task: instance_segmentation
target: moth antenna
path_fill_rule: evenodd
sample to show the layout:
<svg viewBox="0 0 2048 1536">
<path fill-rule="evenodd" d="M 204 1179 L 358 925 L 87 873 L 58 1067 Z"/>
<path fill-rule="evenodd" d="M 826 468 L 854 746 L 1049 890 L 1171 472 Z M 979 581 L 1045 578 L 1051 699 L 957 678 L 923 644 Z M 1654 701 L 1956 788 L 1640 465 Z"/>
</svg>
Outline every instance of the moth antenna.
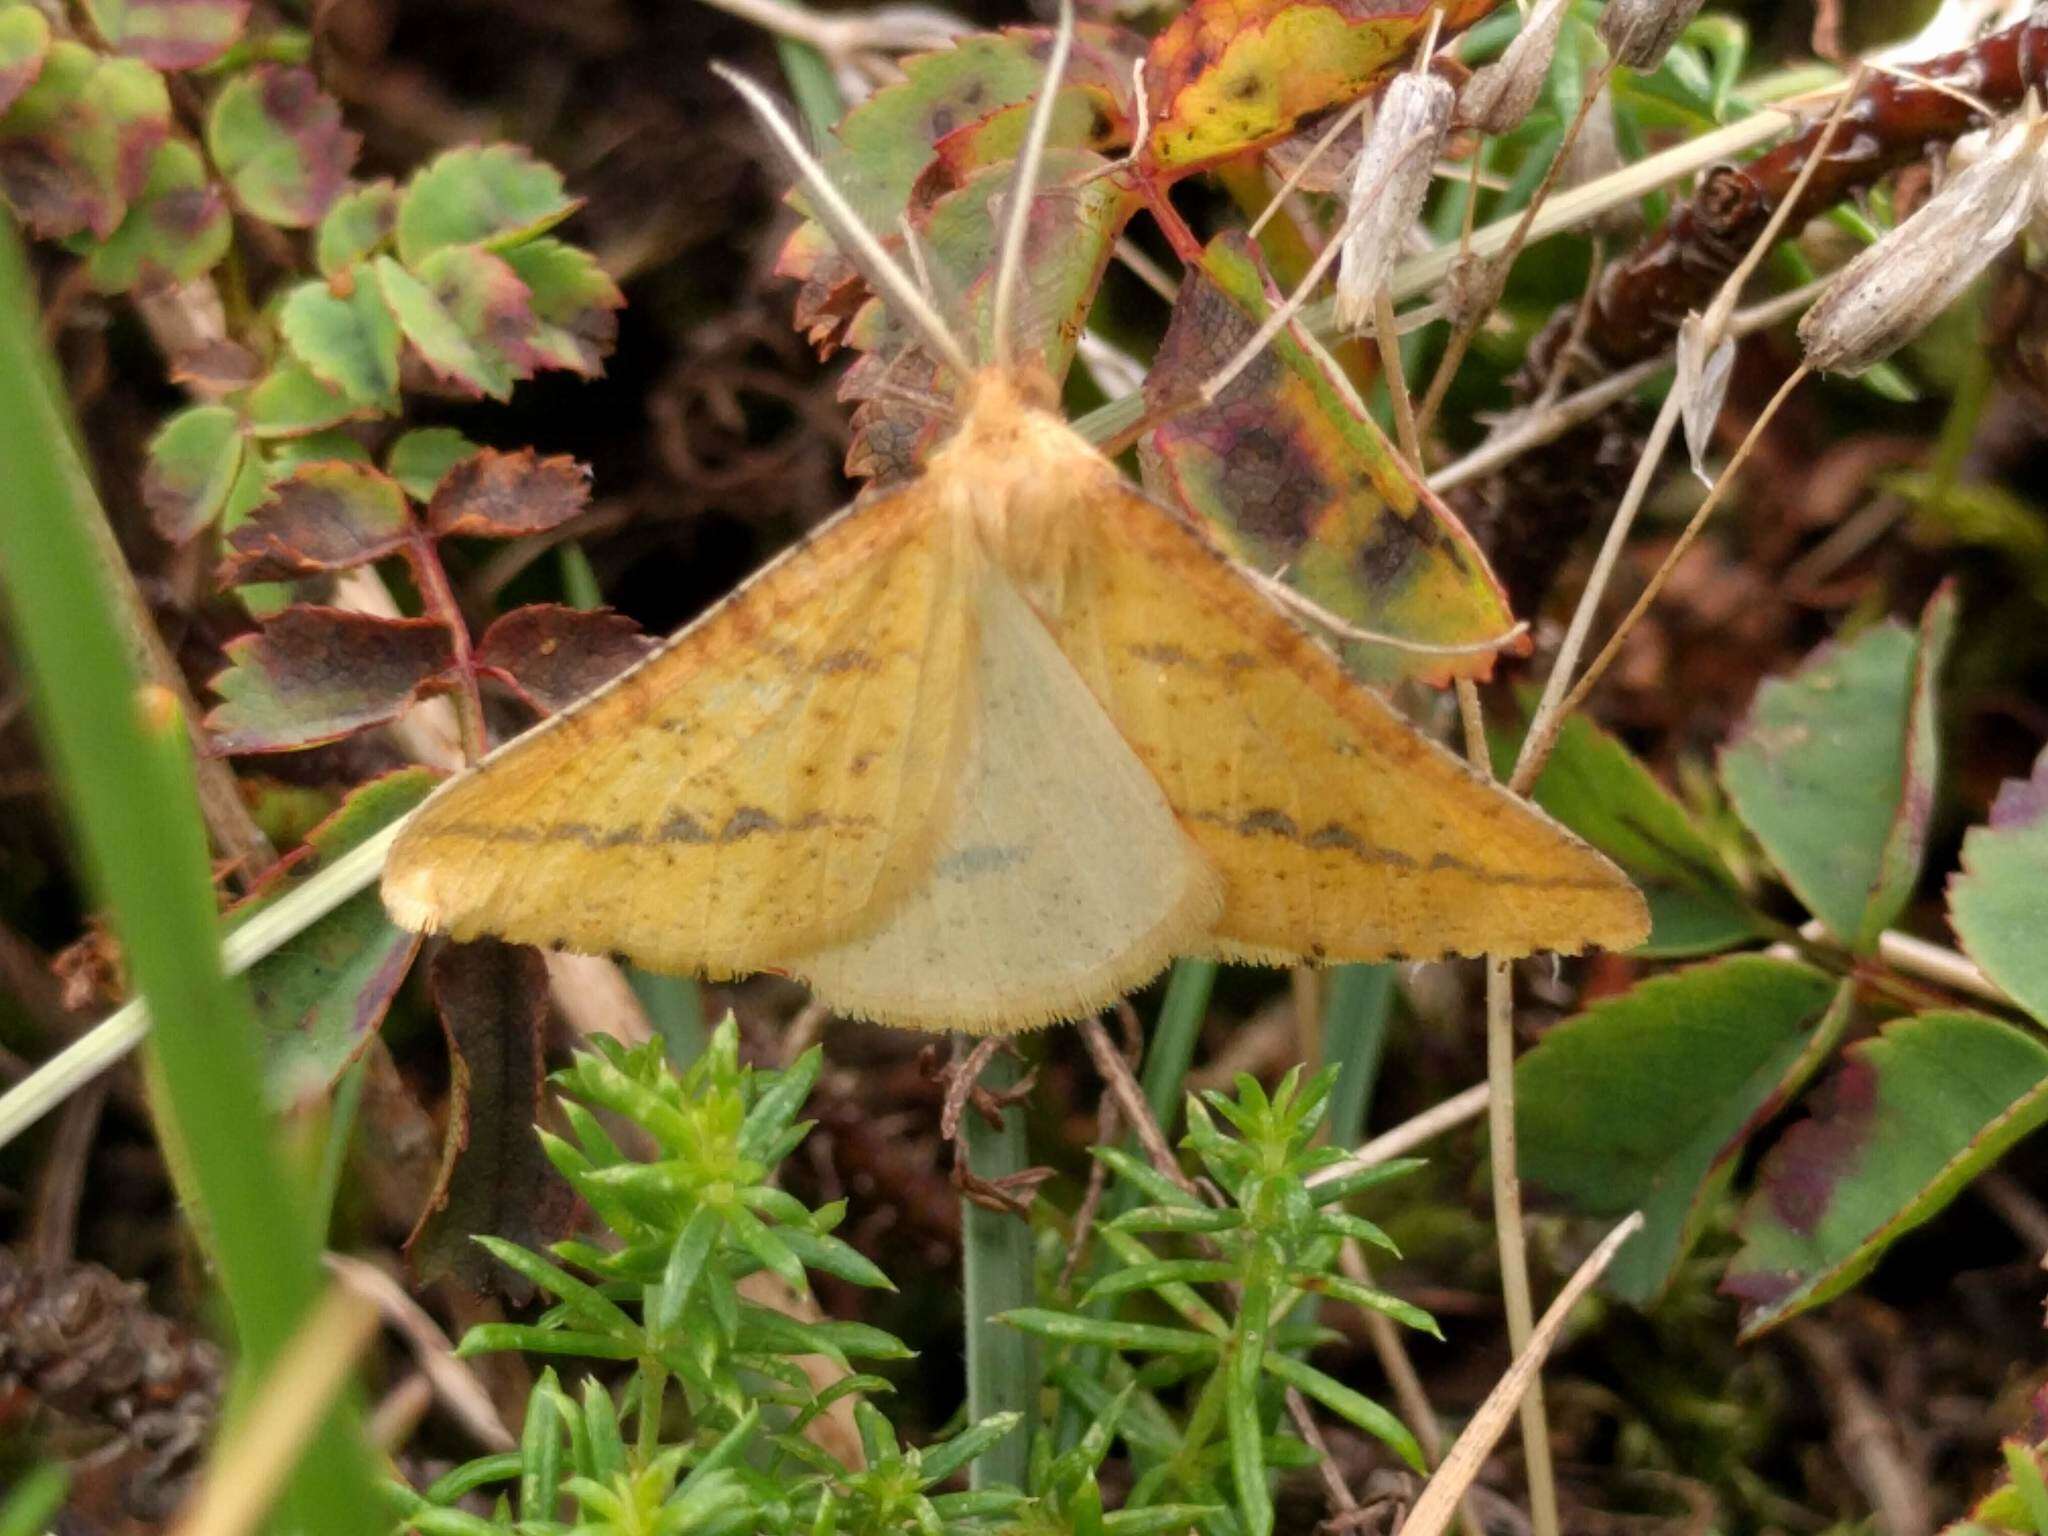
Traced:
<svg viewBox="0 0 2048 1536">
<path fill-rule="evenodd" d="M 970 356 L 907 272 L 892 258 L 806 146 L 765 89 L 749 77 L 720 62 L 712 62 L 710 69 L 735 89 L 796 166 L 806 189 L 814 201 L 813 211 L 832 236 L 848 252 L 898 315 L 917 329 L 927 346 L 965 382 L 976 371 Z"/>
<path fill-rule="evenodd" d="M 1075 18 L 1072 0 L 1060 0 L 1057 28 L 1042 89 L 1035 103 L 1013 178 L 999 258 L 991 312 L 991 329 L 995 360 L 1007 370 L 1014 362 L 1011 332 L 1029 214 L 1035 195 L 1057 96 L 1074 39 Z"/>
</svg>

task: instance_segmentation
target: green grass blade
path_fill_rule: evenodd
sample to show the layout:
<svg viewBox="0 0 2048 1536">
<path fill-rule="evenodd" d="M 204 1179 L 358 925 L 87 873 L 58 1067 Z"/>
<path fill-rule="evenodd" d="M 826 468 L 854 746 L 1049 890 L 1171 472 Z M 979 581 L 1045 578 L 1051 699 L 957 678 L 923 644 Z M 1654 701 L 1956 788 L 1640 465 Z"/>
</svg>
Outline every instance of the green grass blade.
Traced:
<svg viewBox="0 0 2048 1536">
<path fill-rule="evenodd" d="M 1329 1135 L 1334 1145 L 1354 1147 L 1362 1140 L 1391 1017 L 1396 969 L 1390 964 L 1353 964 L 1339 967 L 1328 973 L 1324 1025 L 1324 1058 L 1339 1065 L 1328 1114 Z"/>
<path fill-rule="evenodd" d="M 0 457 L 10 479 L 0 577 L 55 777 L 72 814 L 89 876 L 110 911 L 138 990 L 163 1022 L 155 1048 L 175 1136 L 187 1151 L 249 1380 L 267 1371 L 319 1293 L 316 1246 L 263 1108 L 256 1066 L 254 1023 L 245 991 L 222 973 L 216 903 L 182 719 L 148 719 L 86 520 L 101 517 L 56 401 L 23 252 L 11 226 L 0 234 Z M 341 1536 L 373 1525 L 367 1466 L 351 1413 L 340 1409 L 295 1477 L 291 1511 L 302 1530 Z"/>
<path fill-rule="evenodd" d="M 973 1463 L 970 1475 L 975 1490 L 1002 1482 L 1022 1489 L 1027 1479 L 1030 1427 L 1037 1422 L 1039 1366 L 1037 1342 L 1025 1333 L 996 1321 L 997 1314 L 1031 1307 L 1035 1297 L 1032 1236 L 1028 1221 L 963 1200 L 963 1256 L 970 1425 L 998 1413 L 1018 1412 L 1019 1425 Z M 991 1128 L 970 1108 L 964 1121 L 972 1171 L 990 1181 L 1021 1170 L 1028 1164 L 1023 1107 L 1011 1106 L 1000 1130 Z M 1006 1053 L 995 1055 L 980 1079 L 991 1090 L 1012 1086 L 1021 1074 L 1017 1061 Z"/>
</svg>

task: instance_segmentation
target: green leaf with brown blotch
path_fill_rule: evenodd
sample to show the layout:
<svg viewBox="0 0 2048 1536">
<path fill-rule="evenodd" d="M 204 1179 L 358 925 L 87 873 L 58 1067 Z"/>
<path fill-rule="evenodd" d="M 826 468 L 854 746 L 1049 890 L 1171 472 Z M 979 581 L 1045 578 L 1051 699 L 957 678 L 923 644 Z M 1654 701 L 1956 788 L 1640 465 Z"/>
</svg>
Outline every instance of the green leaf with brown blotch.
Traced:
<svg viewBox="0 0 2048 1536">
<path fill-rule="evenodd" d="M 1890 620 L 1849 641 L 1825 644 L 1788 677 L 1763 683 L 1745 721 L 1720 754 L 1720 775 L 1739 816 L 1763 846 L 1790 888 L 1838 939 L 1863 953 L 1873 950 L 1882 931 L 1897 917 L 1918 878 L 1933 804 L 1938 753 L 1936 677 L 1954 627 L 1954 594 L 1946 587 L 1930 602 L 1918 633 Z"/>
<path fill-rule="evenodd" d="M 314 279 L 295 286 L 285 297 L 277 315 L 280 331 L 295 357 L 317 378 L 359 404 L 388 408 L 397 401 L 402 332 L 379 287 L 365 267 L 358 267 L 329 280 Z"/>
<path fill-rule="evenodd" d="M 292 943 L 256 963 L 246 974 L 261 1033 L 265 1083 L 271 1103 L 282 1111 L 325 1092 L 375 1035 L 417 952 L 422 936 L 391 924 L 376 891 L 367 889 L 346 901 L 297 935 Z M 341 806 L 307 833 L 305 844 L 280 861 L 226 918 L 233 928 L 315 877 L 336 859 L 417 806 L 436 785 L 435 774 L 417 767 L 398 770 L 353 789 Z"/>
<path fill-rule="evenodd" d="M 543 1153 L 536 1127 L 543 1103 L 544 1035 L 548 1014 L 547 972 L 537 950 L 484 940 L 444 945 L 431 965 L 432 994 L 449 1048 L 451 1079 L 447 1140 L 438 1184 L 404 1250 L 423 1283 L 447 1275 L 474 1292 L 501 1291 L 517 1303 L 531 1298 L 532 1286 L 493 1263 L 474 1237 L 487 1234 L 538 1250 L 567 1233 L 575 1214 L 576 1199 Z"/>
<path fill-rule="evenodd" d="M 377 413 L 375 406 L 356 401 L 315 377 L 304 365 L 287 357 L 279 361 L 242 399 L 251 436 L 258 438 L 297 438 L 324 431 L 348 421 Z"/>
<path fill-rule="evenodd" d="M 479 642 L 475 655 L 475 667 L 498 676 L 541 714 L 557 712 L 608 682 L 644 658 L 656 645 L 632 619 L 607 609 L 581 610 L 553 604 L 532 604 L 515 609 L 494 621 Z"/>
<path fill-rule="evenodd" d="M 1720 1288 L 1745 1302 L 1741 1337 L 1749 1338 L 1846 1290 L 1868 1273 L 1891 1242 L 1933 1217 L 2012 1145 L 2048 1121 L 2048 1047 L 2038 1036 L 1987 1016 L 1963 1012 L 1932 1012 L 1890 1023 L 1875 1037 L 1854 1044 L 1812 1100 L 1810 1117 L 1790 1128 L 1764 1160 L 1738 1227 L 1745 1241 Z"/>
<path fill-rule="evenodd" d="M 398 259 L 415 269 L 430 253 L 450 246 L 479 244 L 491 249 L 517 244 L 545 232 L 575 210 L 579 203 L 568 195 L 558 172 L 517 145 L 497 144 L 448 149 L 412 176 L 400 197 L 395 230 Z"/>
<path fill-rule="evenodd" d="M 103 240 L 120 226 L 129 202 L 144 190 L 158 149 L 170 135 L 170 100 L 161 75 L 135 59 L 99 56 L 75 41 L 63 38 L 50 44 L 38 75 L 0 120 L 0 190 L 36 235 L 59 239 L 86 231 Z"/>
<path fill-rule="evenodd" d="M 1650 938 L 1636 953 L 1660 957 L 1684 957 L 1716 952 L 1757 938 L 1768 931 L 1719 854 L 1698 829 L 1689 813 L 1620 742 L 1577 714 L 1566 720 L 1544 769 L 1530 793 L 1539 806 L 1617 862 L 1644 894 L 1653 919 Z M 1513 762 L 1513 743 L 1497 742 L 1496 769 L 1505 778 Z"/>
<path fill-rule="evenodd" d="M 874 228 L 891 232 L 898 217 L 909 209 L 914 188 L 933 160 L 939 142 L 963 129 L 1032 102 L 1042 86 L 1051 42 L 1050 28 L 1016 28 L 967 35 L 952 47 L 904 59 L 903 79 L 877 91 L 839 122 L 822 156 L 835 182 Z M 1128 95 L 1133 41 L 1128 33 L 1086 22 L 1077 28 L 1068 71 L 1069 80 L 1109 94 Z M 1053 140 L 1059 147 L 1071 147 L 1081 141 Z"/>
<path fill-rule="evenodd" d="M 1143 157 L 1152 166 L 1175 175 L 1279 141 L 1308 118 L 1366 95 L 1402 67 L 1441 14 L 1440 36 L 1447 38 L 1495 10 L 1500 0 L 1193 0 L 1155 37 L 1146 55 L 1145 79 L 1151 125 Z"/>
<path fill-rule="evenodd" d="M 431 254 L 415 274 L 389 257 L 377 256 L 372 263 L 380 287 L 408 342 L 437 377 L 468 392 L 501 400 L 509 397 L 515 382 L 531 375 L 530 344 L 536 329 L 526 286 L 503 259 L 477 247 L 447 247 Z"/>
<path fill-rule="evenodd" d="M 1965 952 L 2010 996 L 2037 1019 L 2048 1024 L 2048 751 L 2042 752 L 2028 778 L 2009 780 L 2000 787 L 1986 824 L 1969 830 L 1963 841 L 1960 872 L 1951 877 L 1948 890 L 1949 917 Z"/>
<path fill-rule="evenodd" d="M 197 68 L 214 62 L 240 39 L 249 14 L 251 0 L 86 0 L 86 8 L 103 38 L 112 48 L 158 69 L 172 71 Z"/>
<path fill-rule="evenodd" d="M 616 312 L 624 306 L 624 295 L 592 254 L 582 249 L 544 236 L 503 251 L 504 260 L 527 286 L 536 329 L 527 344 L 536 367 L 565 369 L 585 377 L 597 377 L 615 342 L 617 331 Z"/>
<path fill-rule="evenodd" d="M 0 114 L 4 114 L 36 79 L 43 67 L 51 42 L 50 23 L 37 6 L 30 3 L 13 3 L 0 8 Z"/>
<path fill-rule="evenodd" d="M 484 448 L 447 471 L 439 482 L 426 509 L 427 526 L 437 537 L 456 536 L 507 538 L 546 532 L 580 514 L 588 505 L 590 480 L 588 468 L 568 456 L 539 457 L 531 448 L 510 452 Z"/>
<path fill-rule="evenodd" d="M 403 433 L 391 446 L 385 461 L 386 472 L 415 500 L 423 503 L 430 500 L 441 481 L 457 464 L 481 451 L 477 445 L 456 429 L 444 427 L 429 427 Z"/>
<path fill-rule="evenodd" d="M 356 266 L 388 243 L 395 229 L 398 203 L 396 185 L 386 178 L 353 187 L 341 195 L 323 216 L 315 234 L 315 262 L 322 275 L 332 279 Z"/>
<path fill-rule="evenodd" d="M 367 465 L 325 459 L 300 465 L 271 484 L 268 497 L 229 534 L 230 552 L 216 576 L 221 585 L 294 580 L 357 566 L 402 550 L 414 531 L 414 522 L 400 484 Z"/>
<path fill-rule="evenodd" d="M 904 60 L 904 78 L 880 89 L 846 115 L 820 151 L 831 177 L 887 245 L 900 246 L 902 218 L 923 214 L 933 201 L 1005 155 L 1041 86 L 1051 34 L 1045 28 L 1012 28 L 966 36 L 953 46 Z M 1055 148 L 1100 148 L 1129 141 L 1131 62 L 1138 48 L 1137 39 L 1118 29 L 1083 23 L 1078 30 L 1051 142 Z M 794 231 L 777 258 L 776 273 L 800 282 L 794 322 L 826 356 L 837 347 L 842 329 L 870 298 L 865 281 L 819 225 L 808 220 Z"/>
<path fill-rule="evenodd" d="M 1407 466 L 1306 334 L 1290 326 L 1235 378 L 1214 404 L 1179 411 L 1142 441 L 1141 462 L 1148 489 L 1206 522 L 1238 557 L 1257 569 L 1285 572 L 1288 583 L 1348 625 L 1431 645 L 1479 645 L 1509 633 L 1514 623 L 1505 595 L 1463 525 Z M 1200 266 L 1185 273 L 1171 322 L 1145 382 L 1147 401 L 1155 410 L 1182 403 L 1241 348 L 1279 300 L 1252 243 L 1234 231 L 1211 242 Z M 1342 647 L 1352 670 L 1379 683 L 1414 678 L 1440 685 L 1456 677 L 1489 677 L 1497 653 L 1485 648 L 1458 655 L 1429 654 L 1353 642 Z"/>
<path fill-rule="evenodd" d="M 189 281 L 209 271 L 225 257 L 232 238 L 231 217 L 220 189 L 213 183 L 195 146 L 175 138 L 158 147 L 147 183 L 112 236 L 87 248 L 87 273 L 96 291 L 124 291 L 145 278 Z"/>
<path fill-rule="evenodd" d="M 454 664 L 453 638 L 442 624 L 430 619 L 389 619 L 326 607 L 295 604 L 265 622 L 258 631 L 230 640 L 223 649 L 230 663 L 209 685 L 223 700 L 206 718 L 214 752 L 221 755 L 291 750 L 326 742 L 399 717 L 421 693 L 443 678 Z"/>
<path fill-rule="evenodd" d="M 1748 954 L 1705 963 L 1643 982 L 1548 1030 L 1516 1066 L 1518 1153 L 1525 1185 L 1587 1216 L 1610 1219 L 1641 1209 L 1647 1225 L 1622 1248 L 1603 1283 L 1615 1294 L 1641 1305 L 1660 1295 L 1732 1176 L 1749 1134 L 1789 1103 L 1830 1053 L 1848 1016 L 1848 995 L 1832 977 L 1803 963 Z"/>
<path fill-rule="evenodd" d="M 232 77 L 212 104 L 206 127 L 207 147 L 243 207 L 261 219 L 289 228 L 306 228 L 317 224 L 345 189 L 360 141 L 343 123 L 339 107 L 305 68 L 264 63 Z"/>
<path fill-rule="evenodd" d="M 1106 162 L 1086 150 L 1058 149 L 1046 153 L 1040 191 L 1027 221 L 1012 349 L 1017 357 L 1035 361 L 1056 385 L 1065 377 L 1131 199 L 1114 177 L 1096 175 Z M 846 344 L 867 354 L 850 367 L 840 383 L 841 398 L 860 400 L 846 462 L 849 472 L 886 481 L 911 473 L 948 426 L 943 402 L 958 383 L 936 367 L 918 342 L 880 301 L 869 301 L 846 330 Z M 967 341 L 970 354 L 992 357 L 991 314 L 999 234 L 997 217 L 1011 179 L 1007 166 L 983 169 L 920 216 L 917 227 L 926 267 L 955 333 Z M 927 394 L 935 404 L 929 409 L 903 403 L 904 394 Z"/>
<path fill-rule="evenodd" d="M 174 544 L 188 540 L 221 513 L 241 469 L 244 451 L 242 424 L 235 411 L 219 404 L 190 407 L 170 417 L 151 439 L 140 490 L 159 534 Z"/>
</svg>

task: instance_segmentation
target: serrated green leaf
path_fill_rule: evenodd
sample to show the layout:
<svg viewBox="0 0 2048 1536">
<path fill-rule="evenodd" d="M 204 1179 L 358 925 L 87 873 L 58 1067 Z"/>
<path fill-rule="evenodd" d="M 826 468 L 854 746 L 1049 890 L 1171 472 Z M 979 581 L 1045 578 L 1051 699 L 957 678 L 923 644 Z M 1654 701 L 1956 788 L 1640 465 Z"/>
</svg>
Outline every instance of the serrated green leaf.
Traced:
<svg viewBox="0 0 2048 1536">
<path fill-rule="evenodd" d="M 296 286 L 285 298 L 279 312 L 279 328 L 296 359 L 315 377 L 360 405 L 388 407 L 396 403 L 399 381 L 400 328 L 380 290 L 365 268 L 357 268 L 333 280 L 312 280 Z"/>
<path fill-rule="evenodd" d="M 344 190 L 360 140 L 344 127 L 339 108 L 307 69 L 261 63 L 231 78 L 215 99 L 205 128 L 208 148 L 242 206 L 265 221 L 289 228 L 311 227 L 321 219 Z"/>
<path fill-rule="evenodd" d="M 503 260 L 476 247 L 446 247 L 428 256 L 416 273 L 381 255 L 372 262 L 381 289 L 407 340 L 437 377 L 475 393 L 506 399 L 516 381 L 531 374 L 523 349 L 534 328 L 525 286 Z"/>
<path fill-rule="evenodd" d="M 100 240 L 111 237 L 125 216 L 129 202 L 144 190 L 157 150 L 170 135 L 170 104 L 162 76 L 138 60 L 98 55 L 75 41 L 61 38 L 49 44 L 38 73 L 0 120 L 0 189 L 35 234 L 59 239 L 87 231 Z"/>
<path fill-rule="evenodd" d="M 151 440 L 141 490 L 158 532 L 175 544 L 188 540 L 220 514 L 242 468 L 244 449 L 241 423 L 233 410 L 216 404 L 189 407 L 168 419 Z"/>
<path fill-rule="evenodd" d="M 429 502 L 443 477 L 457 464 L 478 453 L 478 446 L 455 428 L 431 427 L 406 432 L 395 441 L 386 458 L 386 470 L 415 501 Z"/>
<path fill-rule="evenodd" d="M 537 238 L 503 250 L 502 257 L 528 288 L 536 328 L 529 344 L 538 366 L 562 369 L 587 377 L 597 377 L 617 335 L 616 312 L 625 305 L 624 295 L 591 253 L 553 238 Z"/>
<path fill-rule="evenodd" d="M 86 0 L 86 7 L 104 40 L 113 48 L 160 70 L 173 71 L 202 67 L 219 59 L 240 38 L 250 10 L 250 0 Z"/>
<path fill-rule="evenodd" d="M 404 264 L 416 268 L 428 255 L 445 247 L 476 244 L 494 249 L 534 238 L 568 216 L 578 205 L 567 193 L 559 173 L 517 145 L 462 146 L 443 152 L 411 178 L 400 197 L 396 226 L 397 252 Z"/>
<path fill-rule="evenodd" d="M 385 178 L 350 188 L 333 203 L 318 225 L 314 244 L 316 265 L 322 275 L 332 280 L 374 254 L 392 237 L 397 213 L 397 192 L 394 183 Z"/>
<path fill-rule="evenodd" d="M 35 80 L 43 67 L 51 41 L 51 30 L 47 19 L 34 4 L 20 3 L 0 8 L 0 114 L 7 113 L 19 97 Z"/>
<path fill-rule="evenodd" d="M 207 272 L 225 256 L 233 235 L 226 203 L 211 181 L 198 151 L 186 141 L 173 139 L 158 147 L 147 184 L 112 235 L 87 250 L 87 271 L 95 289 L 104 292 L 124 291 L 147 276 L 187 281 Z"/>
<path fill-rule="evenodd" d="M 373 407 L 352 400 L 346 395 L 318 379 L 301 364 L 288 358 L 281 360 L 242 398 L 251 436 L 258 438 L 301 438 L 375 412 Z"/>
</svg>

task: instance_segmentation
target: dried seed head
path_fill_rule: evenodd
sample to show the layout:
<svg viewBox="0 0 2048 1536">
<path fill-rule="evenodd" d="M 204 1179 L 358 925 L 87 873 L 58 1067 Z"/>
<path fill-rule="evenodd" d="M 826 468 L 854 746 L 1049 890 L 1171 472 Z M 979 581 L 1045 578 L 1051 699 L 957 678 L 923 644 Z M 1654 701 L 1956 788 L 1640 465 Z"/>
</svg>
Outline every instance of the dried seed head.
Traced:
<svg viewBox="0 0 2048 1536">
<path fill-rule="evenodd" d="M 1607 0 L 1596 25 L 1598 33 L 1618 63 L 1637 71 L 1655 70 L 1701 7 L 1703 0 Z"/>
<path fill-rule="evenodd" d="M 1702 481 L 1712 485 L 1712 478 L 1705 469 L 1705 454 L 1728 391 L 1736 349 L 1734 340 L 1723 338 L 1709 348 L 1702 319 L 1697 313 L 1688 315 L 1681 325 L 1677 337 L 1675 387 L 1680 393 L 1681 420 L 1693 470 Z"/>
<path fill-rule="evenodd" d="M 1362 329 L 1373 313 L 1374 303 L 1422 210 L 1433 169 L 1450 128 L 1456 94 L 1448 82 L 1428 72 L 1401 75 L 1387 87 L 1354 169 L 1339 265 L 1336 300 L 1337 323 L 1349 330 Z"/>
<path fill-rule="evenodd" d="M 1543 91 L 1567 8 L 1567 0 L 1540 0 L 1517 34 L 1497 60 L 1476 70 L 1464 85 L 1459 95 L 1458 121 L 1485 134 L 1507 133 L 1522 123 Z"/>
<path fill-rule="evenodd" d="M 1979 159 L 1956 175 L 1918 210 L 1839 271 L 1801 321 L 1799 331 L 1809 365 L 1823 371 L 1857 375 L 1908 342 L 1946 309 L 2020 233 L 2037 206 L 2044 180 L 2042 145 L 2048 134 L 2048 119 L 2031 113 L 1995 136 Z"/>
</svg>

